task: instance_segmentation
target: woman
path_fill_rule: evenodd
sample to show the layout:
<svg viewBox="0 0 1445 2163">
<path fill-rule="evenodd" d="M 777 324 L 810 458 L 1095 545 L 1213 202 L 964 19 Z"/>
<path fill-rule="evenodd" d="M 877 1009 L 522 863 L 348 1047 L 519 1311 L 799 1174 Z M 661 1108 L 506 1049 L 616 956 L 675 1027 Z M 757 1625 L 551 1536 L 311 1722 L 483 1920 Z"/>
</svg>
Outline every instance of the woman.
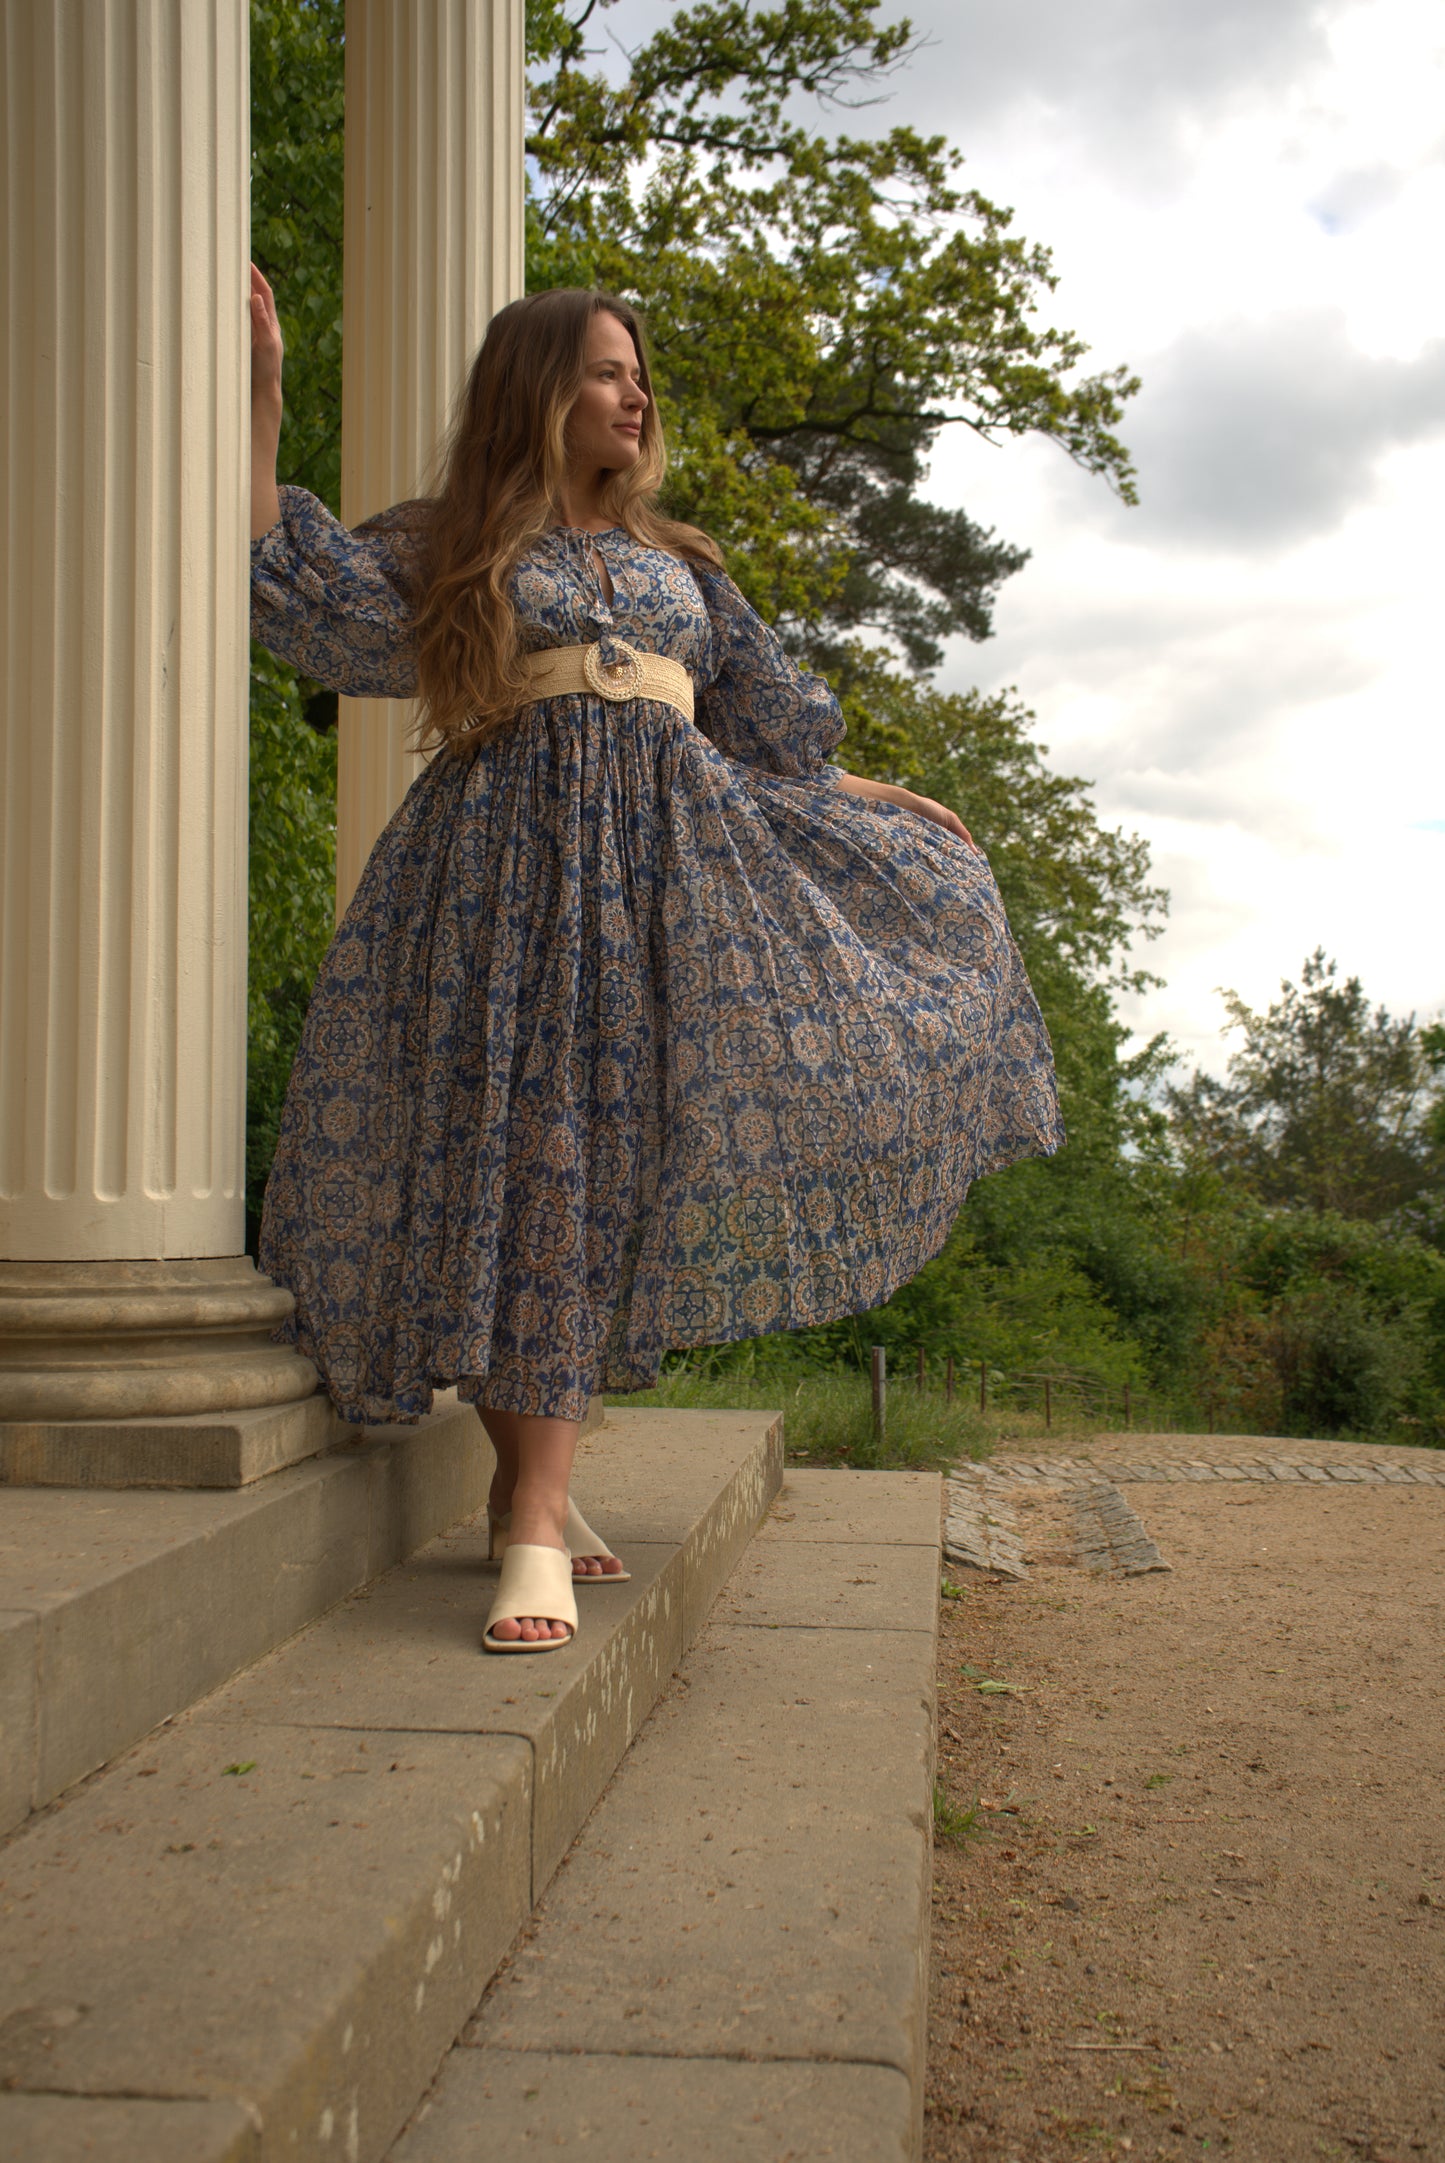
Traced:
<svg viewBox="0 0 1445 2163">
<path fill-rule="evenodd" d="M 568 1477 L 589 1392 L 649 1386 L 665 1351 L 816 1323 L 875 1306 L 937 1251 L 974 1176 L 1062 1141 L 1047 1038 L 986 865 L 952 811 L 829 764 L 844 724 L 825 682 L 798 669 L 724 573 L 716 544 L 657 509 L 665 458 L 640 329 L 629 306 L 599 293 L 556 289 L 510 304 L 492 321 L 463 393 L 435 496 L 346 531 L 305 491 L 275 487 L 283 347 L 270 287 L 252 270 L 253 632 L 274 652 L 350 696 L 420 696 L 424 743 L 436 751 L 377 844 L 319 976 L 291 1084 L 262 1227 L 261 1266 L 295 1293 L 295 1335 L 348 1420 L 417 1420 L 447 1384 L 476 1403 L 497 1455 L 491 1519 L 506 1553 L 483 1644 L 493 1652 L 554 1650 L 577 1631 L 573 1579 L 616 1579 L 622 1566 L 568 1504 Z"/>
</svg>

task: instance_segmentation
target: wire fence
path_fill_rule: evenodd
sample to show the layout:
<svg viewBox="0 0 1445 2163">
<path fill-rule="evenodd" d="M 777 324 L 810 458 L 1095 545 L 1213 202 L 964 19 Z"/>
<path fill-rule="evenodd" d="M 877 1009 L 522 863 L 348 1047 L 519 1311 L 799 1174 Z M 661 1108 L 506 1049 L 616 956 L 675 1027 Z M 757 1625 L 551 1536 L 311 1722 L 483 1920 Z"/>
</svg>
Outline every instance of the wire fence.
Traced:
<svg viewBox="0 0 1445 2163">
<path fill-rule="evenodd" d="M 952 1355 L 932 1363 L 921 1345 L 892 1386 L 940 1391 L 946 1403 L 976 1403 L 979 1413 L 1010 1410 L 1042 1416 L 1045 1429 L 1080 1418 L 1153 1432 L 1175 1431 L 1179 1425 L 1176 1407 L 1128 1381 L 1118 1385 L 1059 1365 L 1004 1370 L 983 1359 L 959 1359 Z M 870 1352 L 874 1435 L 880 1443 L 886 1438 L 889 1378 L 887 1348 L 875 1345 Z M 1201 1409 L 1210 1434 L 1215 1432 L 1218 1407 L 1214 1393 L 1207 1393 Z"/>
</svg>

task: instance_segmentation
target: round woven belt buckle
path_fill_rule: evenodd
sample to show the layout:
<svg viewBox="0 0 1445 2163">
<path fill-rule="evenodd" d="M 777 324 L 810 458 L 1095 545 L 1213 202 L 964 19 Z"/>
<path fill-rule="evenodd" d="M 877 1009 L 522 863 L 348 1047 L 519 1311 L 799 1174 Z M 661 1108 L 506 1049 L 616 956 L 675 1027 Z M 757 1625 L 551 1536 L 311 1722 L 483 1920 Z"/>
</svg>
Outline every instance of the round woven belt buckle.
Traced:
<svg viewBox="0 0 1445 2163">
<path fill-rule="evenodd" d="M 603 665 L 600 641 L 586 648 L 583 658 L 583 672 L 589 687 L 605 700 L 616 701 L 634 698 L 640 694 L 643 680 L 643 656 L 624 642 L 613 640 L 611 645 L 623 658 L 614 664 Z"/>
</svg>

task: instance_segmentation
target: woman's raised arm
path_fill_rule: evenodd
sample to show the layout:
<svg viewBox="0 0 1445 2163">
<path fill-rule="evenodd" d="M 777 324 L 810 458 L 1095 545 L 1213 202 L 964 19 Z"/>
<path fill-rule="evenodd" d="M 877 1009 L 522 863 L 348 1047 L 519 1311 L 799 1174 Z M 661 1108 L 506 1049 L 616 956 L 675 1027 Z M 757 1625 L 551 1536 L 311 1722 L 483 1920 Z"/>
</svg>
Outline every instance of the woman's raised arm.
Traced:
<svg viewBox="0 0 1445 2163">
<path fill-rule="evenodd" d="M 251 634 L 275 654 L 336 691 L 358 697 L 407 697 L 416 687 L 408 570 L 414 544 L 406 511 L 384 513 L 349 533 L 320 501 L 300 487 L 277 488 L 276 469 L 282 413 L 283 340 L 271 287 L 254 264 L 251 269 L 252 431 L 251 448 Z"/>
<path fill-rule="evenodd" d="M 281 514 L 276 482 L 276 465 L 282 414 L 283 341 L 272 290 L 254 263 L 251 267 L 251 539 L 261 538 L 277 524 Z"/>
</svg>

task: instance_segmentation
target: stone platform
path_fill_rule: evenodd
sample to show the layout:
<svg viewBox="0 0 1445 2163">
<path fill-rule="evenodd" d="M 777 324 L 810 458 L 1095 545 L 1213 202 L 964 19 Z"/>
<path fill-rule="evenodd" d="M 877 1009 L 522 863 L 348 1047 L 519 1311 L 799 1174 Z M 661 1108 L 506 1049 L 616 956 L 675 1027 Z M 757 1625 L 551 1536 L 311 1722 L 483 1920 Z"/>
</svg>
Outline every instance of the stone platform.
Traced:
<svg viewBox="0 0 1445 2163">
<path fill-rule="evenodd" d="M 433 2163 L 539 2143 L 610 2157 L 673 2153 L 679 2128 L 698 2163 L 766 2163 L 786 2152 L 901 2160 L 919 2154 L 924 2066 L 940 1484 L 935 1476 L 793 1472 L 782 1489 L 782 1421 L 768 1414 L 613 1412 L 582 1449 L 575 1493 L 628 1556 L 631 1583 L 582 1587 L 579 1641 L 545 1657 L 486 1658 L 477 1644 L 491 1585 L 483 1514 L 437 1535 L 69 1786 L 0 1847 L 0 2152 L 15 2163 L 277 2163 L 280 2157 Z M 270 1577 L 251 1576 L 267 1634 L 291 1575 L 312 1576 L 311 1606 L 335 1583 L 320 1494 L 310 1501 L 313 1538 L 267 1549 L 243 1508 L 305 1480 L 352 1479 L 352 1570 L 380 1557 L 359 1538 L 369 1504 L 407 1479 L 359 1443 L 348 1471 L 322 1462 L 278 1474 L 249 1497 L 144 1497 L 223 1509 L 219 1521 L 151 1525 L 152 1546 L 70 1556 L 76 1614 L 99 1602 L 76 1642 L 77 1705 L 126 1686 L 123 1642 L 108 1647 L 101 1621 L 109 1599 L 119 1640 L 159 1645 L 171 1696 L 240 1643 L 225 1625 L 247 1582 L 238 1557 L 271 1554 Z M 107 1748 L 104 1718 L 70 1711 L 87 1751 Z M 65 1729 L 41 1662 L 41 1728 Z M 218 1593 L 210 1629 L 204 1561 L 210 1539 Z M 181 1620 L 206 1656 L 185 1668 Z M 457 1440 L 432 1437 L 440 1468 Z"/>
<path fill-rule="evenodd" d="M 598 2163 L 687 2156 L 697 2163 L 774 2163 L 783 2156 L 834 2158 L 836 2163 L 904 2163 L 921 2149 L 930 1917 L 934 1678 L 939 1559 L 939 1480 L 927 1475 L 794 1470 L 653 1717 L 624 1761 L 392 2157 L 390 2163 L 474 2163 L 479 2156 L 581 2151 Z"/>
<path fill-rule="evenodd" d="M 773 1415 L 617 1411 L 583 1445 L 573 1491 L 627 1548 L 632 1583 L 582 1589 L 583 1631 L 575 1647 L 539 1658 L 486 1658 L 478 1641 L 491 1590 L 484 1521 L 453 1508 L 447 1530 L 389 1569 L 378 1547 L 419 1528 L 383 1496 L 442 1506 L 457 1437 L 433 1436 L 437 1478 L 408 1480 L 402 1448 L 363 1441 L 348 1457 L 283 1472 L 242 1497 L 7 1492 L 33 1506 L 14 1542 L 55 1510 L 49 1556 L 11 1551 L 11 1587 L 45 1568 L 47 1601 L 20 1616 L 42 1647 L 30 1713 L 47 1779 L 66 1786 L 0 1849 L 0 2152 L 15 2163 L 67 2163 L 70 2156 L 224 2163 L 333 2154 L 354 2163 L 384 2156 L 747 1547 L 782 1475 L 781 1421 Z M 56 1552 L 67 1512 L 108 1500 L 126 1530 L 71 1526 L 71 1550 Z M 167 1718 L 171 1701 L 226 1662 L 233 1678 Z M 142 1683 L 163 1724 L 134 1739 Z M 64 1754 L 76 1766 L 103 1752 L 103 1770 L 63 1783 Z M 148 1528 L 127 1513 L 146 1502 L 162 1513 Z M 471 1468 L 490 1469 L 471 1421 Z M 51 1643 L 72 1649 L 68 1669 L 49 1659 Z"/>
</svg>

